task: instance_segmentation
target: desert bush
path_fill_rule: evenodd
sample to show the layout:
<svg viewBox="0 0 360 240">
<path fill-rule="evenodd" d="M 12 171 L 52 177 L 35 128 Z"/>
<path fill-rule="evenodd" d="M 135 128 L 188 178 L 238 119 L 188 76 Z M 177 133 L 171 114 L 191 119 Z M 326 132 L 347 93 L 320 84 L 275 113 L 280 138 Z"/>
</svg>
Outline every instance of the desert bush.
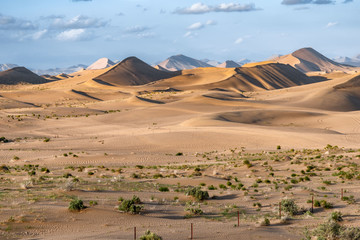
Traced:
<svg viewBox="0 0 360 240">
<path fill-rule="evenodd" d="M 140 198 L 134 195 L 132 199 L 130 200 L 124 200 L 120 201 L 120 204 L 118 208 L 120 211 L 133 214 L 139 214 L 143 208 L 144 207 L 136 204 L 140 204 L 141 202 Z"/>
<path fill-rule="evenodd" d="M 201 209 L 199 204 L 195 205 L 195 203 L 189 202 L 187 202 L 184 210 L 188 212 L 190 216 L 191 215 L 201 215 L 203 213 L 202 209 Z"/>
<path fill-rule="evenodd" d="M 158 236 L 157 234 L 153 233 L 148 230 L 144 233 L 146 234 L 142 236 L 141 235 L 140 240 L 162 240 L 162 237 Z"/>
<path fill-rule="evenodd" d="M 161 192 L 169 192 L 169 188 L 167 187 L 162 186 L 161 188 L 160 186 L 158 190 Z"/>
<path fill-rule="evenodd" d="M 98 205 L 98 202 L 96 201 L 90 200 L 89 203 L 90 206 L 93 206 Z"/>
<path fill-rule="evenodd" d="M 10 171 L 10 168 L 9 167 L 5 165 L 1 165 L 0 167 L 0 171 L 7 173 L 11 172 Z"/>
<path fill-rule="evenodd" d="M 326 208 L 324 209 L 328 209 L 333 208 L 333 204 L 329 202 L 328 202 L 325 200 L 321 200 L 320 203 L 321 207 Z"/>
<path fill-rule="evenodd" d="M 290 215 L 294 215 L 298 213 L 298 207 L 293 199 L 284 199 L 281 201 L 281 205 L 282 211 L 283 211 L 289 214 Z"/>
<path fill-rule="evenodd" d="M 352 227 L 345 227 L 347 228 L 342 228 L 339 235 L 339 239 L 344 240 L 359 240 L 360 238 L 360 228 Z"/>
<path fill-rule="evenodd" d="M 260 223 L 260 226 L 269 226 L 270 224 L 270 220 L 269 219 L 265 217 Z"/>
<path fill-rule="evenodd" d="M 209 195 L 207 191 L 203 191 L 199 188 L 197 187 L 194 187 L 187 189 L 186 194 L 187 195 L 193 196 L 196 200 L 201 201 L 205 200 L 209 198 Z"/>
<path fill-rule="evenodd" d="M 319 225 L 312 233 L 312 236 L 317 237 L 317 239 L 325 239 L 323 240 L 330 239 L 338 239 L 339 234 L 340 236 L 340 232 L 341 226 L 336 222 L 331 220 Z"/>
<path fill-rule="evenodd" d="M 342 200 L 347 202 L 349 204 L 354 204 L 355 202 L 354 196 L 352 195 L 350 196 L 343 196 Z"/>
<path fill-rule="evenodd" d="M 9 140 L 2 136 L 1 138 L 0 136 L 0 142 L 4 143 L 8 143 L 9 141 Z"/>
<path fill-rule="evenodd" d="M 340 211 L 335 211 L 331 213 L 329 217 L 330 220 L 333 220 L 337 222 L 343 221 L 342 214 Z"/>
<path fill-rule="evenodd" d="M 83 201 L 79 199 L 73 199 L 69 204 L 68 210 L 69 209 L 71 211 L 79 211 L 86 208 L 83 203 Z"/>
<path fill-rule="evenodd" d="M 214 185 L 210 185 L 209 187 L 208 185 L 208 190 L 216 190 L 217 189 Z"/>
</svg>

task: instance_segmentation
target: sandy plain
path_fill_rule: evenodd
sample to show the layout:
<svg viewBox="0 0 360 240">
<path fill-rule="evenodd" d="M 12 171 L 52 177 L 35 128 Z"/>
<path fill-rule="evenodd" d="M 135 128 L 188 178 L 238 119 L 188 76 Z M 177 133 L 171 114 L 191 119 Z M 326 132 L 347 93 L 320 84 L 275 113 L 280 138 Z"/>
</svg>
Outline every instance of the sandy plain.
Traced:
<svg viewBox="0 0 360 240">
<path fill-rule="evenodd" d="M 312 228 L 325 221 L 332 210 L 341 210 L 346 226 L 360 226 L 358 204 L 360 193 L 358 183 L 360 156 L 360 106 L 357 101 L 357 87 L 337 90 L 333 87 L 345 83 L 357 76 L 358 72 L 315 73 L 286 79 L 278 76 L 270 83 L 261 76 L 250 81 L 246 76 L 261 74 L 245 70 L 210 68 L 186 70 L 176 76 L 163 80 L 150 82 L 144 85 L 130 84 L 103 77 L 109 70 L 88 70 L 72 74 L 60 80 L 38 85 L 3 86 L 0 92 L 0 135 L 11 141 L 0 144 L 0 164 L 8 168 L 0 170 L 0 238 L 5 239 L 133 239 L 133 228 L 137 227 L 138 238 L 148 229 L 167 239 L 187 239 L 190 235 L 190 224 L 194 223 L 194 239 L 302 239 L 305 227 Z M 313 214 L 290 215 L 284 223 L 279 217 L 278 203 L 284 198 L 293 199 L 304 212 L 310 209 L 311 195 L 317 200 L 325 200 L 333 204 L 333 209 L 316 207 Z M 128 199 L 134 195 L 140 196 L 144 208 L 141 214 L 131 215 L 117 210 L 119 196 Z M 198 186 L 209 192 L 210 198 L 199 202 L 184 193 L 190 186 Z M 68 211 L 69 202 L 75 198 L 81 198 L 88 208 L 79 212 Z M 189 201 L 202 210 L 202 215 L 192 215 L 184 210 Z M 341 189 L 354 200 L 351 204 L 340 198 Z M 277 72 L 286 70 L 276 65 L 264 70 Z M 260 226 L 265 216 L 270 220 L 270 226 Z M 160 192 L 159 187 L 169 187 L 169 192 Z M 240 214 L 240 227 L 236 226 L 238 210 Z M 215 190 L 208 189 L 212 184 Z"/>
</svg>

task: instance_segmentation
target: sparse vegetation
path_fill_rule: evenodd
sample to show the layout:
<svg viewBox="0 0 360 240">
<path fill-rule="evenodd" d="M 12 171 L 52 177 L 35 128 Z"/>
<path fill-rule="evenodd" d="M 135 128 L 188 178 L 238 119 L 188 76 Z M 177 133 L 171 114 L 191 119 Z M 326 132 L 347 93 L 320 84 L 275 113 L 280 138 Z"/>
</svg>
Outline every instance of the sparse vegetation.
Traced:
<svg viewBox="0 0 360 240">
<path fill-rule="evenodd" d="M 140 198 L 134 195 L 132 199 L 128 200 L 120 199 L 119 198 L 120 204 L 118 208 L 118 209 L 123 212 L 133 214 L 139 214 L 143 208 L 143 206 L 139 205 L 137 205 L 141 203 Z"/>
<path fill-rule="evenodd" d="M 68 210 L 69 209 L 71 211 L 80 211 L 86 208 L 84 205 L 83 201 L 79 199 L 73 199 L 69 204 Z"/>
<path fill-rule="evenodd" d="M 162 237 L 161 237 L 156 234 L 152 232 L 149 231 L 151 230 L 147 230 L 145 233 L 145 235 L 142 235 L 140 238 L 140 240 L 162 240 Z"/>
<path fill-rule="evenodd" d="M 196 187 L 192 187 L 190 188 L 186 191 L 186 195 L 188 195 L 193 196 L 196 200 L 201 201 L 205 200 L 209 198 L 209 195 L 207 191 L 202 191 L 200 188 Z"/>
</svg>

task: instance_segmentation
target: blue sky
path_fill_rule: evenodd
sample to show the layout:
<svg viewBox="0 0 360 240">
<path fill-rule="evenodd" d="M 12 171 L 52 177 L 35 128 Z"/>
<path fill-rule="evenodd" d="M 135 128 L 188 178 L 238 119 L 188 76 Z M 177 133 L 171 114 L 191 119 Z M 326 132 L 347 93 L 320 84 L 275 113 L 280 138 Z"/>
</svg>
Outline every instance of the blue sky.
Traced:
<svg viewBox="0 0 360 240">
<path fill-rule="evenodd" d="M 113 60 L 121 60 L 129 56 L 136 56 L 151 64 L 163 60 L 172 55 L 183 54 L 199 59 L 207 58 L 222 61 L 230 59 L 236 61 L 245 58 L 253 60 L 263 60 L 275 54 L 286 54 L 303 47 L 312 47 L 329 57 L 344 56 L 354 56 L 360 53 L 360 0 L 253 0 L 241 1 L 229 0 L 211 1 L 185 0 L 180 1 L 158 0 L 149 1 L 143 0 L 0 0 L 0 63 L 14 63 L 32 68 L 65 67 L 81 63 L 90 64 L 101 57 L 107 57 Z"/>
</svg>

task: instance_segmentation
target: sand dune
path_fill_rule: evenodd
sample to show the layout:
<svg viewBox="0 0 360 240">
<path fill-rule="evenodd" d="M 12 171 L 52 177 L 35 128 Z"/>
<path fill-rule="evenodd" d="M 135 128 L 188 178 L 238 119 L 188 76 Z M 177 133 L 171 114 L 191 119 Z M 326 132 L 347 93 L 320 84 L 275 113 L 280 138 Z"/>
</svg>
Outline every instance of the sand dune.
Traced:
<svg viewBox="0 0 360 240">
<path fill-rule="evenodd" d="M 33 84 L 40 84 L 48 82 L 47 80 L 39 76 L 27 69 L 23 67 L 17 67 L 1 72 L 0 73 L 0 84 L 11 85 L 15 85 L 20 83 Z"/>
<path fill-rule="evenodd" d="M 141 85 L 156 81 L 162 79 L 169 78 L 181 74 L 177 72 L 173 73 L 174 72 L 166 72 L 155 69 L 139 59 L 135 57 L 129 57 L 118 64 L 105 73 L 93 79 L 97 82 L 99 80 L 108 84 L 120 86 Z"/>
<path fill-rule="evenodd" d="M 336 89 L 347 89 L 352 90 L 352 88 L 356 88 L 360 87 L 360 75 L 357 76 L 342 84 L 340 84 L 333 87 Z M 357 90 L 359 90 L 358 88 Z"/>
<path fill-rule="evenodd" d="M 242 67 L 234 69 L 212 68 L 200 68 L 192 70 L 184 70 L 182 75 L 169 79 L 157 82 L 152 85 L 156 86 L 170 86 L 175 88 L 180 87 L 184 89 L 231 89 L 239 91 L 256 91 L 283 88 L 306 84 L 315 82 L 317 80 L 310 78 L 299 71 L 288 65 L 272 63 L 260 66 L 256 66 L 251 68 L 242 68 Z"/>
<path fill-rule="evenodd" d="M 279 63 L 288 64 L 301 71 L 305 73 L 310 72 L 319 72 L 346 71 L 350 71 L 354 70 L 354 67 L 349 66 L 338 63 L 326 57 L 312 48 L 302 48 L 290 54 L 282 56 L 266 61 L 256 63 L 252 63 L 246 64 L 242 67 L 252 67 L 258 65 L 262 65 L 267 64 L 273 62 Z"/>
<path fill-rule="evenodd" d="M 176 71 L 188 69 L 192 69 L 202 67 L 214 67 L 211 65 L 206 63 L 199 60 L 195 59 L 182 55 L 175 55 L 177 56 L 172 56 L 159 64 L 158 65 L 159 69 L 160 67 L 171 71 Z"/>
<path fill-rule="evenodd" d="M 109 59 L 107 58 L 101 58 L 99 59 L 95 62 L 86 68 L 87 70 L 91 70 L 104 69 L 115 65 L 116 64 Z"/>
</svg>

